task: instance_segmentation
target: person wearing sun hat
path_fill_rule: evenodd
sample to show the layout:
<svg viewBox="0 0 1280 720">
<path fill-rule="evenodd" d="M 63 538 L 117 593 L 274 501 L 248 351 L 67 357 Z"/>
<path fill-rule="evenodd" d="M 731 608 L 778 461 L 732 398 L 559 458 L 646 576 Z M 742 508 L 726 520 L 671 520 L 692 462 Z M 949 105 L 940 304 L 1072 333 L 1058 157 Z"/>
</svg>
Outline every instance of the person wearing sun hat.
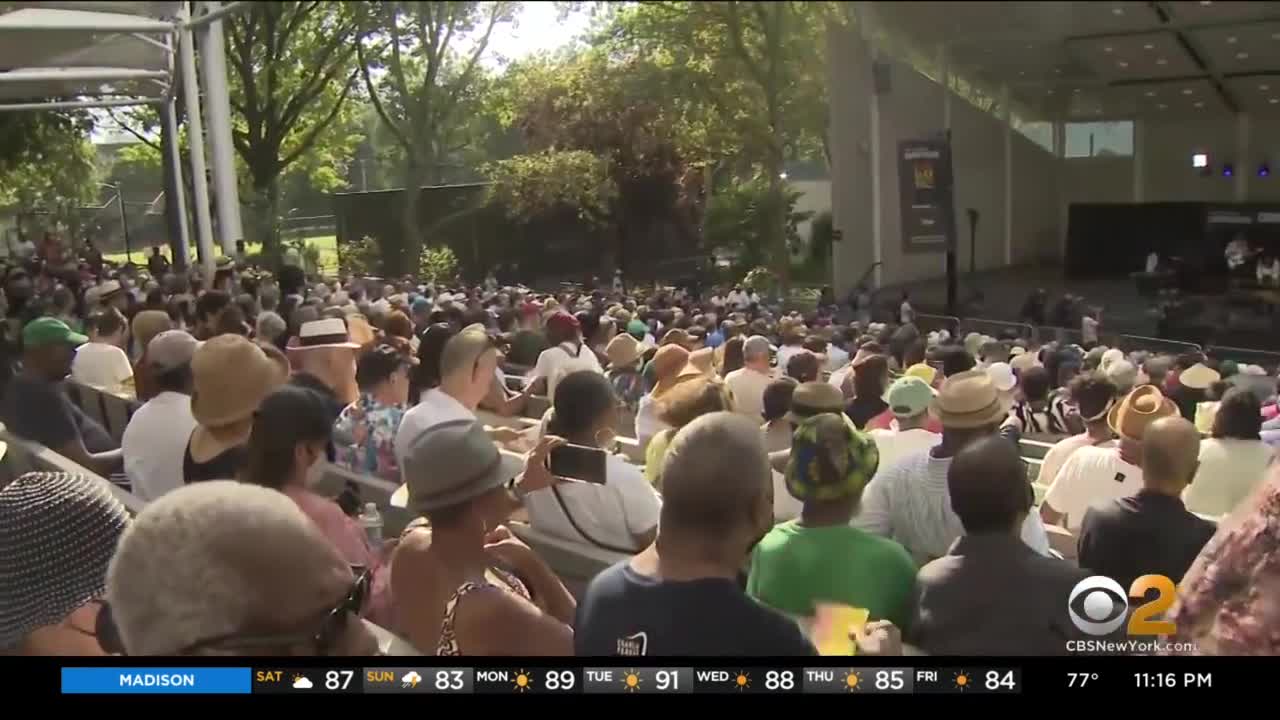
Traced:
<svg viewBox="0 0 1280 720">
<path fill-rule="evenodd" d="M 889 620 L 902 629 L 909 623 L 916 568 L 909 553 L 898 543 L 850 526 L 863 491 L 877 470 L 880 460 L 876 443 L 867 435 L 856 430 L 838 413 L 823 413 L 805 419 L 796 430 L 785 474 L 785 490 L 804 505 L 799 519 L 776 525 L 753 550 L 747 587 L 748 594 L 771 607 L 793 616 L 812 617 L 819 603 L 832 602 L 869 610 L 871 620 Z"/>
<path fill-rule="evenodd" d="M 661 421 L 656 403 L 675 386 L 695 378 L 704 376 L 702 372 L 690 364 L 690 352 L 679 344 L 669 344 L 659 348 L 650 364 L 653 370 L 655 380 L 652 390 L 639 401 L 635 419 L 636 438 L 643 449 L 654 436 L 669 427 Z"/>
<path fill-rule="evenodd" d="M 335 396 L 338 410 L 358 400 L 359 388 L 356 379 L 356 357 L 362 343 L 353 337 L 356 326 L 371 334 L 368 323 L 354 315 L 347 320 L 336 318 L 325 318 L 302 323 L 297 343 L 288 348 L 289 359 L 295 373 L 310 375 L 330 390 Z"/>
<path fill-rule="evenodd" d="M 612 338 L 606 347 L 605 351 L 609 364 L 606 374 L 619 399 L 625 407 L 633 413 L 637 410 L 640 400 L 644 394 L 642 380 L 639 367 L 645 348 L 632 334 L 624 333 Z"/>
<path fill-rule="evenodd" d="M 913 452 L 936 445 L 941 440 L 942 424 L 928 412 L 936 391 L 917 376 L 904 375 L 893 382 L 885 395 L 890 409 L 867 424 L 868 433 L 879 447 L 882 466 L 889 467 L 900 458 Z M 887 415 L 888 421 L 882 419 Z"/>
<path fill-rule="evenodd" d="M 951 507 L 946 475 L 956 454 L 973 443 L 995 434 L 1008 413 L 986 371 L 974 369 L 949 376 L 931 401 L 930 412 L 944 427 L 941 442 L 934 446 L 904 455 L 893 466 L 881 468 L 864 492 L 861 508 L 854 520 L 854 526 L 901 543 L 917 561 L 925 562 L 944 555 L 965 529 Z M 1049 553 L 1048 539 L 1039 517 L 1032 513 L 1022 524 L 1019 534 L 1026 545 L 1043 556 Z"/>
<path fill-rule="evenodd" d="M 1181 372 L 1178 376 L 1178 386 L 1170 392 L 1170 398 L 1175 402 L 1184 418 L 1194 423 L 1198 404 L 1208 399 L 1207 390 L 1221 379 L 1220 373 L 1201 362 L 1197 362 Z"/>
<path fill-rule="evenodd" d="M 280 366 L 248 339 L 235 335 L 220 335 L 202 344 L 191 358 L 193 389 L 190 405 L 197 425 L 190 438 L 183 459 L 183 477 L 185 483 L 235 478 L 246 459 L 246 445 L 253 425 L 254 415 L 261 401 L 286 380 Z"/>
<path fill-rule="evenodd" d="M 130 524 L 129 513 L 103 480 L 75 474 L 35 472 L 22 475 L 0 490 L 0 653 L 27 656 L 101 656 L 116 648 L 102 646 L 105 639 L 98 631 L 108 567 L 121 536 Z"/>
<path fill-rule="evenodd" d="M 1144 486 L 1141 466 L 1142 440 L 1147 428 L 1158 419 L 1179 415 L 1178 407 L 1156 387 L 1147 384 L 1134 389 L 1119 402 L 1113 405 L 1107 414 L 1107 424 L 1119 440 L 1118 446 L 1082 448 L 1071 454 L 1058 472 L 1042 503 L 1041 515 L 1056 521 L 1073 532 L 1078 529 L 1089 506 L 1096 503 L 1107 502 L 1135 494 Z"/>
</svg>

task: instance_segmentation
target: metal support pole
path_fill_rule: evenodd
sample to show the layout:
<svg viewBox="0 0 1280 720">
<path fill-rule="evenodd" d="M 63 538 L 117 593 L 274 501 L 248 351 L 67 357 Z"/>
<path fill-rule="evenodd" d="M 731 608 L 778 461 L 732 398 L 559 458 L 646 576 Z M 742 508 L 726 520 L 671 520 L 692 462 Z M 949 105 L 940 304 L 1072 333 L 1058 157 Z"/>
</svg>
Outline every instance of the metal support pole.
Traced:
<svg viewBox="0 0 1280 720">
<path fill-rule="evenodd" d="M 132 264 L 130 243 L 128 230 L 126 209 L 121 186 L 118 181 L 114 187 L 119 208 L 120 219 L 127 264 Z"/>
<path fill-rule="evenodd" d="M 205 3 L 209 9 L 205 12 L 187 22 L 186 26 L 190 28 L 199 28 L 245 8 L 240 7 L 249 3 L 241 2 L 231 2 L 226 4 L 216 3 Z"/>
<path fill-rule="evenodd" d="M 215 268 L 215 263 L 204 152 L 203 131 L 200 113 L 200 103 L 192 31 L 184 27 L 179 33 L 180 71 L 188 122 L 189 143 L 199 255 L 207 282 L 212 283 Z M 182 3 L 178 18 L 185 20 L 188 15 L 187 3 Z"/>
<path fill-rule="evenodd" d="M 160 98 L 121 98 L 117 99 L 103 99 L 72 101 L 38 102 L 30 103 L 0 104 L 0 112 L 14 111 L 73 109 L 87 109 L 111 107 L 130 107 L 142 105 L 157 105 L 165 102 Z"/>
<path fill-rule="evenodd" d="M 197 29 L 201 54 L 201 68 L 208 125 L 208 140 L 212 163 L 215 200 L 218 222 L 218 233 L 225 256 L 235 255 L 235 242 L 244 238 L 240 212 L 237 180 L 234 161 L 234 150 L 227 81 L 222 20 L 215 20 Z M 222 3 L 216 2 L 200 3 L 211 12 L 216 12 Z"/>
<path fill-rule="evenodd" d="M 1003 266 L 1013 265 L 1013 211 L 1014 193 L 1013 189 L 1012 136 L 1013 131 L 1012 126 L 1011 100 L 1009 86 L 1005 83 L 1001 88 L 1001 117 L 1003 128 L 1003 169 L 1004 188 L 1003 217 L 1004 231 Z"/>
<path fill-rule="evenodd" d="M 175 267 L 182 269 L 189 267 L 190 259 L 190 238 L 185 191 L 181 162 L 180 139 L 176 117 L 176 99 L 172 98 L 160 109 L 164 126 L 162 131 L 163 147 L 165 154 L 165 171 L 166 211 L 170 214 L 169 221 L 170 227 L 175 236 L 170 245 Z"/>
</svg>

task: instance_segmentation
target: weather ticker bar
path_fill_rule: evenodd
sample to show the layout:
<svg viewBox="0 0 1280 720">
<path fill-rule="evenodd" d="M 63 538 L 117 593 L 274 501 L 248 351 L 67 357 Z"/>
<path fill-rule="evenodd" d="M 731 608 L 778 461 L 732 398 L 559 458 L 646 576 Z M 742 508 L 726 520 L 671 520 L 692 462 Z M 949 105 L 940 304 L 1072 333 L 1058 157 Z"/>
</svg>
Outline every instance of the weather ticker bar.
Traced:
<svg viewBox="0 0 1280 720">
<path fill-rule="evenodd" d="M 254 668 L 251 692 L 271 694 L 604 694 L 870 694 L 989 693 L 1016 694 L 1022 691 L 1022 669 L 1006 667 L 938 668 L 884 667 L 761 667 L 748 665 L 719 667 L 639 666 L 602 667 L 511 667 L 485 668 L 408 666 L 367 668 Z"/>
</svg>

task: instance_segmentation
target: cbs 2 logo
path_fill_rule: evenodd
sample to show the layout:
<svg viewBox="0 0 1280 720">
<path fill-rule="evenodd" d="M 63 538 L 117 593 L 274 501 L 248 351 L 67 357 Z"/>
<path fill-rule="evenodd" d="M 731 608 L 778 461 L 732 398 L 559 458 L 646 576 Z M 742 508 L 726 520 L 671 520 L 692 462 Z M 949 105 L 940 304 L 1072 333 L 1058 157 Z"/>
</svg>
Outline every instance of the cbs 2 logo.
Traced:
<svg viewBox="0 0 1280 720">
<path fill-rule="evenodd" d="M 1128 617 L 1127 634 L 1132 635 L 1167 635 L 1174 632 L 1176 626 L 1172 621 L 1152 619 L 1164 616 L 1176 598 L 1176 587 L 1168 577 L 1161 575 L 1144 575 L 1135 579 L 1126 593 L 1123 587 L 1113 579 L 1103 576 L 1092 576 L 1081 581 L 1071 590 L 1068 603 L 1068 612 L 1074 625 L 1084 633 L 1097 636 L 1108 635 L 1125 623 L 1129 599 L 1143 600 L 1151 589 L 1158 591 L 1155 599 L 1137 606 Z"/>
</svg>

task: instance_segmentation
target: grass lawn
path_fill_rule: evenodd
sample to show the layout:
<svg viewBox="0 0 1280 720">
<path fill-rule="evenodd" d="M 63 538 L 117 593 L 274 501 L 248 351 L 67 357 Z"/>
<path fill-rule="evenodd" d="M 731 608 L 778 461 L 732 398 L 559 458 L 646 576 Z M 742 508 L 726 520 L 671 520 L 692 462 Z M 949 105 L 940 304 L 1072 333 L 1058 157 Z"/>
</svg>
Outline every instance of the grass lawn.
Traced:
<svg viewBox="0 0 1280 720">
<path fill-rule="evenodd" d="M 307 245 L 318 248 L 320 255 L 320 268 L 326 274 L 332 274 L 337 272 L 338 266 L 338 259 L 335 235 L 305 237 Z M 142 249 L 133 251 L 132 256 L 135 263 L 144 264 L 149 253 L 149 249 Z M 125 252 L 104 254 L 105 260 L 115 263 L 124 263 L 126 259 Z M 261 251 L 261 243 L 247 242 L 246 247 L 248 253 L 256 253 Z M 194 260 L 197 256 L 196 246 L 191 246 L 190 251 L 190 257 Z M 215 244 L 215 254 L 220 257 L 223 253 L 220 246 Z"/>
</svg>

